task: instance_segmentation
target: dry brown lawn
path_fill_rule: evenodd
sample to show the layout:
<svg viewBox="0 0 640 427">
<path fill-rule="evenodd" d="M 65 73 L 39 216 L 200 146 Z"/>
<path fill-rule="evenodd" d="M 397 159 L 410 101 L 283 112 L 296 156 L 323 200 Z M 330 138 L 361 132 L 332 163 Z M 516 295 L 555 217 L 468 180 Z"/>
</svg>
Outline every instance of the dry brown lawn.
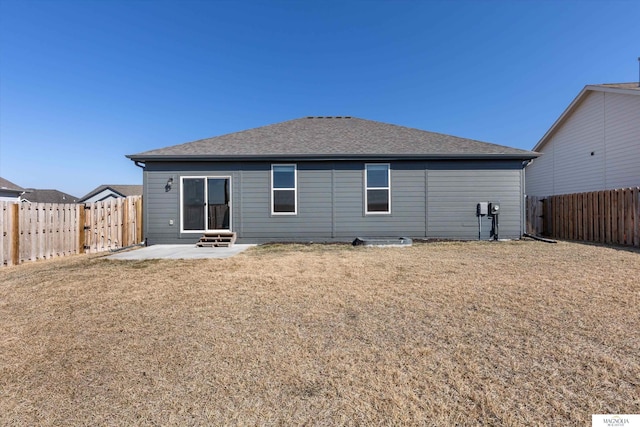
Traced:
<svg viewBox="0 0 640 427">
<path fill-rule="evenodd" d="M 521 241 L 417 244 L 410 248 L 354 248 L 344 245 L 281 245 L 257 247 L 231 259 L 178 261 L 112 261 L 100 256 L 79 256 L 0 269 L 0 425 L 590 425 L 592 413 L 640 413 L 640 252 L 562 242 L 556 245 Z"/>
</svg>

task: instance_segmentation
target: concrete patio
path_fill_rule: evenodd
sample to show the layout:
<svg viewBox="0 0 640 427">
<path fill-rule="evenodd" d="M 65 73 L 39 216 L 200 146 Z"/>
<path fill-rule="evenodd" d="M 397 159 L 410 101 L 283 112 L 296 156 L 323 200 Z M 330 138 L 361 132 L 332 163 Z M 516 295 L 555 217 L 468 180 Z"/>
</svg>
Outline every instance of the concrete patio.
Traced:
<svg viewBox="0 0 640 427">
<path fill-rule="evenodd" d="M 235 244 L 230 247 L 197 247 L 193 244 L 175 244 L 171 245 L 154 245 L 125 251 L 108 256 L 107 259 L 122 260 L 136 260 L 159 259 L 194 259 L 217 258 L 227 258 L 238 254 L 256 245 L 254 244 Z"/>
</svg>

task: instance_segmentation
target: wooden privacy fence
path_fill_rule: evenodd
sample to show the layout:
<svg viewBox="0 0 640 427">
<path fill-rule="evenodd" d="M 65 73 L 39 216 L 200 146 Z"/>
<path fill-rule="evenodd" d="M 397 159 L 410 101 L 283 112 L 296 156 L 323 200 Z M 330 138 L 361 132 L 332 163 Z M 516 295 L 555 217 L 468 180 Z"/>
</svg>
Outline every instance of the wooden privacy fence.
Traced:
<svg viewBox="0 0 640 427">
<path fill-rule="evenodd" d="M 640 187 L 543 197 L 535 197 L 527 196 L 526 204 L 527 220 L 526 227 L 529 234 L 548 236 L 553 238 L 575 240 L 640 247 Z"/>
<path fill-rule="evenodd" d="M 10 202 L 0 202 L 0 266 L 17 264 L 25 262 L 84 253 L 94 253 L 111 250 L 143 242 L 142 229 L 142 197 L 134 196 L 87 204 L 65 204 Z"/>
</svg>

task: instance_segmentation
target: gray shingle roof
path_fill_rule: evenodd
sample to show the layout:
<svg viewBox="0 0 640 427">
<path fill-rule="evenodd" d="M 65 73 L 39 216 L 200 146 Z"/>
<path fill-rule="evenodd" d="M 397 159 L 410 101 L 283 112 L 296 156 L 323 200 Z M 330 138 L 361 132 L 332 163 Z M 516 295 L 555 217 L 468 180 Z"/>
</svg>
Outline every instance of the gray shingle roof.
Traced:
<svg viewBox="0 0 640 427">
<path fill-rule="evenodd" d="M 17 192 L 21 192 L 25 191 L 25 189 L 1 177 L 0 178 L 0 189 Z"/>
<path fill-rule="evenodd" d="M 23 198 L 28 201 L 34 203 L 76 203 L 78 199 L 77 197 L 68 194 L 54 189 L 34 189 L 30 188 L 27 193 Z"/>
<path fill-rule="evenodd" d="M 640 87 L 639 83 L 635 82 L 631 82 L 629 83 L 612 83 L 602 84 L 590 85 L 590 86 L 607 88 L 624 89 L 631 89 L 635 90 L 640 91 Z"/>
<path fill-rule="evenodd" d="M 537 153 L 529 151 L 396 125 L 350 117 L 307 117 L 173 146 L 126 156 L 137 161 L 169 160 L 279 159 L 360 158 L 506 158 L 530 159 L 536 157 Z"/>
</svg>

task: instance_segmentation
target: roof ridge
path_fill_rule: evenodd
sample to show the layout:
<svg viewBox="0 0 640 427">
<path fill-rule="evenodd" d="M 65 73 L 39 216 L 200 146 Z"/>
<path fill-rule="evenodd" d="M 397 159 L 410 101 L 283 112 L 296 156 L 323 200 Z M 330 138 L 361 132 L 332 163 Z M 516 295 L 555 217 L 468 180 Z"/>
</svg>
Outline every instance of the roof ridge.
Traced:
<svg viewBox="0 0 640 427">
<path fill-rule="evenodd" d="M 367 157 L 376 158 L 391 157 L 416 159 L 433 158 L 502 158 L 509 156 L 516 158 L 530 158 L 538 156 L 531 151 L 395 124 L 348 116 L 308 116 L 166 147 L 126 156 L 135 161 L 156 160 L 160 161 L 179 160 L 282 159 L 296 157 L 302 159 L 351 159 Z"/>
<path fill-rule="evenodd" d="M 351 119 L 355 117 L 351 116 L 307 116 L 304 118 L 309 119 Z"/>
</svg>

